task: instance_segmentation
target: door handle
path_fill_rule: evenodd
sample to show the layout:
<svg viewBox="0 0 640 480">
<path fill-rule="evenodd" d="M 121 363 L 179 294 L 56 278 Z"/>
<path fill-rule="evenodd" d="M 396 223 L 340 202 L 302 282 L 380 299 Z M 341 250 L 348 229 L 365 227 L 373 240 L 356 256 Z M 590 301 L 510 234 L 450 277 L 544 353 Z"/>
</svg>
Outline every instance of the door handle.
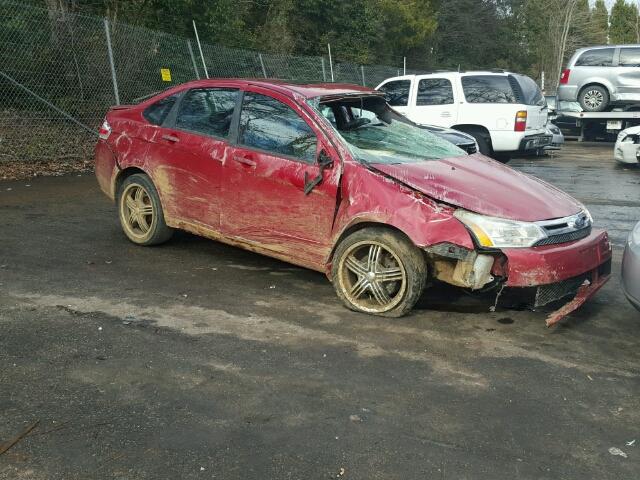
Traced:
<svg viewBox="0 0 640 480">
<path fill-rule="evenodd" d="M 162 139 L 174 143 L 179 142 L 179 138 L 176 136 L 175 135 L 165 134 L 166 135 L 162 135 Z"/>
<path fill-rule="evenodd" d="M 442 112 L 441 115 L 441 117 L 451 117 L 451 112 Z"/>
<path fill-rule="evenodd" d="M 256 162 L 250 159 L 240 155 L 234 155 L 233 157 L 234 161 L 250 167 L 254 167 L 256 166 Z"/>
</svg>

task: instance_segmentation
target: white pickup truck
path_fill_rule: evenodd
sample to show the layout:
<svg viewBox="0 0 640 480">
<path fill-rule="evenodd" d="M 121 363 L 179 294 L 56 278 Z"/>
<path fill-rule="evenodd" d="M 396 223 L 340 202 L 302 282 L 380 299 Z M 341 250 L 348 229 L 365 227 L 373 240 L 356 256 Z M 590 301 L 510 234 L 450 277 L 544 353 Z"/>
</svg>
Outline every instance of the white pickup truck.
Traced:
<svg viewBox="0 0 640 480">
<path fill-rule="evenodd" d="M 546 130 L 548 111 L 544 96 L 535 82 L 527 76 L 503 71 L 468 71 L 462 72 L 439 72 L 421 75 L 408 75 L 386 79 L 376 89 L 384 92 L 391 106 L 417 124 L 428 124 L 451 128 L 470 134 L 475 138 L 482 153 L 502 161 L 508 161 L 514 152 L 534 152 L 551 144 L 552 139 Z"/>
</svg>

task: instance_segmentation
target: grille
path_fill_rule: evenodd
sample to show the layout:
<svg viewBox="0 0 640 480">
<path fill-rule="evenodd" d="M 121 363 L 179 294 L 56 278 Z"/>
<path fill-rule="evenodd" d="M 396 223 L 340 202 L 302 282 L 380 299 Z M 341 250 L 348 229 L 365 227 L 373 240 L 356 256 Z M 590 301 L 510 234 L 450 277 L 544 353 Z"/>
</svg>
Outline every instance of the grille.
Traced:
<svg viewBox="0 0 640 480">
<path fill-rule="evenodd" d="M 585 238 L 591 234 L 591 227 L 587 227 L 573 232 L 559 234 L 550 236 L 537 242 L 534 246 L 540 246 L 567 243 L 579 240 Z"/>
<path fill-rule="evenodd" d="M 540 286 L 536 292 L 535 306 L 536 308 L 544 306 L 550 303 L 564 298 L 570 295 L 575 295 L 582 284 L 591 277 L 588 273 L 583 275 L 552 284 Z"/>
</svg>

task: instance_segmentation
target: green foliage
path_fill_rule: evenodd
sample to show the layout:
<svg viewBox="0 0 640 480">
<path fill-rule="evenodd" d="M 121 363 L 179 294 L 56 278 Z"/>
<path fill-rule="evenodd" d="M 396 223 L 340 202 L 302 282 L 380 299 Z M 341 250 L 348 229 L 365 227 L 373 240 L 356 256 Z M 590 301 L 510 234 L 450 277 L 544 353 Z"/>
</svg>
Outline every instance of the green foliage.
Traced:
<svg viewBox="0 0 640 480">
<path fill-rule="evenodd" d="M 634 43 L 638 42 L 638 9 L 635 4 L 629 4 L 624 0 L 617 0 L 611 9 L 609 37 L 611 44 Z"/>
<path fill-rule="evenodd" d="M 593 21 L 594 31 L 594 43 L 601 44 L 606 44 L 608 39 L 609 27 L 609 14 L 605 4 L 604 0 L 596 0 L 595 4 L 591 13 Z"/>
</svg>

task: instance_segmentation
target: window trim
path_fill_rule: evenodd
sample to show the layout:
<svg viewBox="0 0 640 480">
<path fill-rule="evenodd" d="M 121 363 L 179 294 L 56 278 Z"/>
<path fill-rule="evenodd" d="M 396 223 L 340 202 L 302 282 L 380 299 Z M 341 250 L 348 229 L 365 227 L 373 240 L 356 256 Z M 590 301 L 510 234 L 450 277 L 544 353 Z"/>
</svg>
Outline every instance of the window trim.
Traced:
<svg viewBox="0 0 640 480">
<path fill-rule="evenodd" d="M 184 90 L 183 90 L 163 96 L 162 98 L 156 99 L 148 104 L 141 104 L 144 108 L 140 112 L 141 116 L 148 125 L 153 127 L 160 128 L 166 128 L 170 121 L 171 116 L 172 117 L 177 106 L 181 101 L 184 94 Z M 158 103 L 172 96 L 176 96 L 176 100 L 161 124 L 156 124 L 149 121 L 145 115 L 145 113 L 149 108 Z"/>
<path fill-rule="evenodd" d="M 233 139 L 229 142 L 233 147 L 247 150 L 262 154 L 293 161 L 305 165 L 318 166 L 317 159 L 323 144 L 321 136 L 321 131 L 316 125 L 316 128 L 312 125 L 311 118 L 307 119 L 296 110 L 290 103 L 276 96 L 278 92 L 264 88 L 243 88 L 234 114 L 236 118 L 232 119 L 232 123 L 231 128 L 233 132 Z M 312 161 L 307 161 L 295 156 L 280 153 L 262 149 L 244 144 L 240 142 L 239 131 L 242 109 L 245 94 L 252 93 L 265 96 L 271 98 L 284 104 L 303 120 L 312 131 L 316 138 L 316 151 Z"/>
<path fill-rule="evenodd" d="M 171 122 L 167 124 L 165 128 L 170 128 L 174 130 L 230 143 L 230 139 L 233 131 L 234 122 L 238 107 L 238 99 L 242 97 L 242 89 L 238 87 L 228 86 L 201 86 L 184 89 L 180 92 L 180 96 L 174 107 L 165 120 L 165 124 L 171 116 Z M 177 117 L 183 101 L 187 94 L 194 90 L 236 90 L 238 93 L 231 120 L 229 131 L 226 137 L 222 137 L 198 131 L 192 130 L 177 126 Z"/>
</svg>

